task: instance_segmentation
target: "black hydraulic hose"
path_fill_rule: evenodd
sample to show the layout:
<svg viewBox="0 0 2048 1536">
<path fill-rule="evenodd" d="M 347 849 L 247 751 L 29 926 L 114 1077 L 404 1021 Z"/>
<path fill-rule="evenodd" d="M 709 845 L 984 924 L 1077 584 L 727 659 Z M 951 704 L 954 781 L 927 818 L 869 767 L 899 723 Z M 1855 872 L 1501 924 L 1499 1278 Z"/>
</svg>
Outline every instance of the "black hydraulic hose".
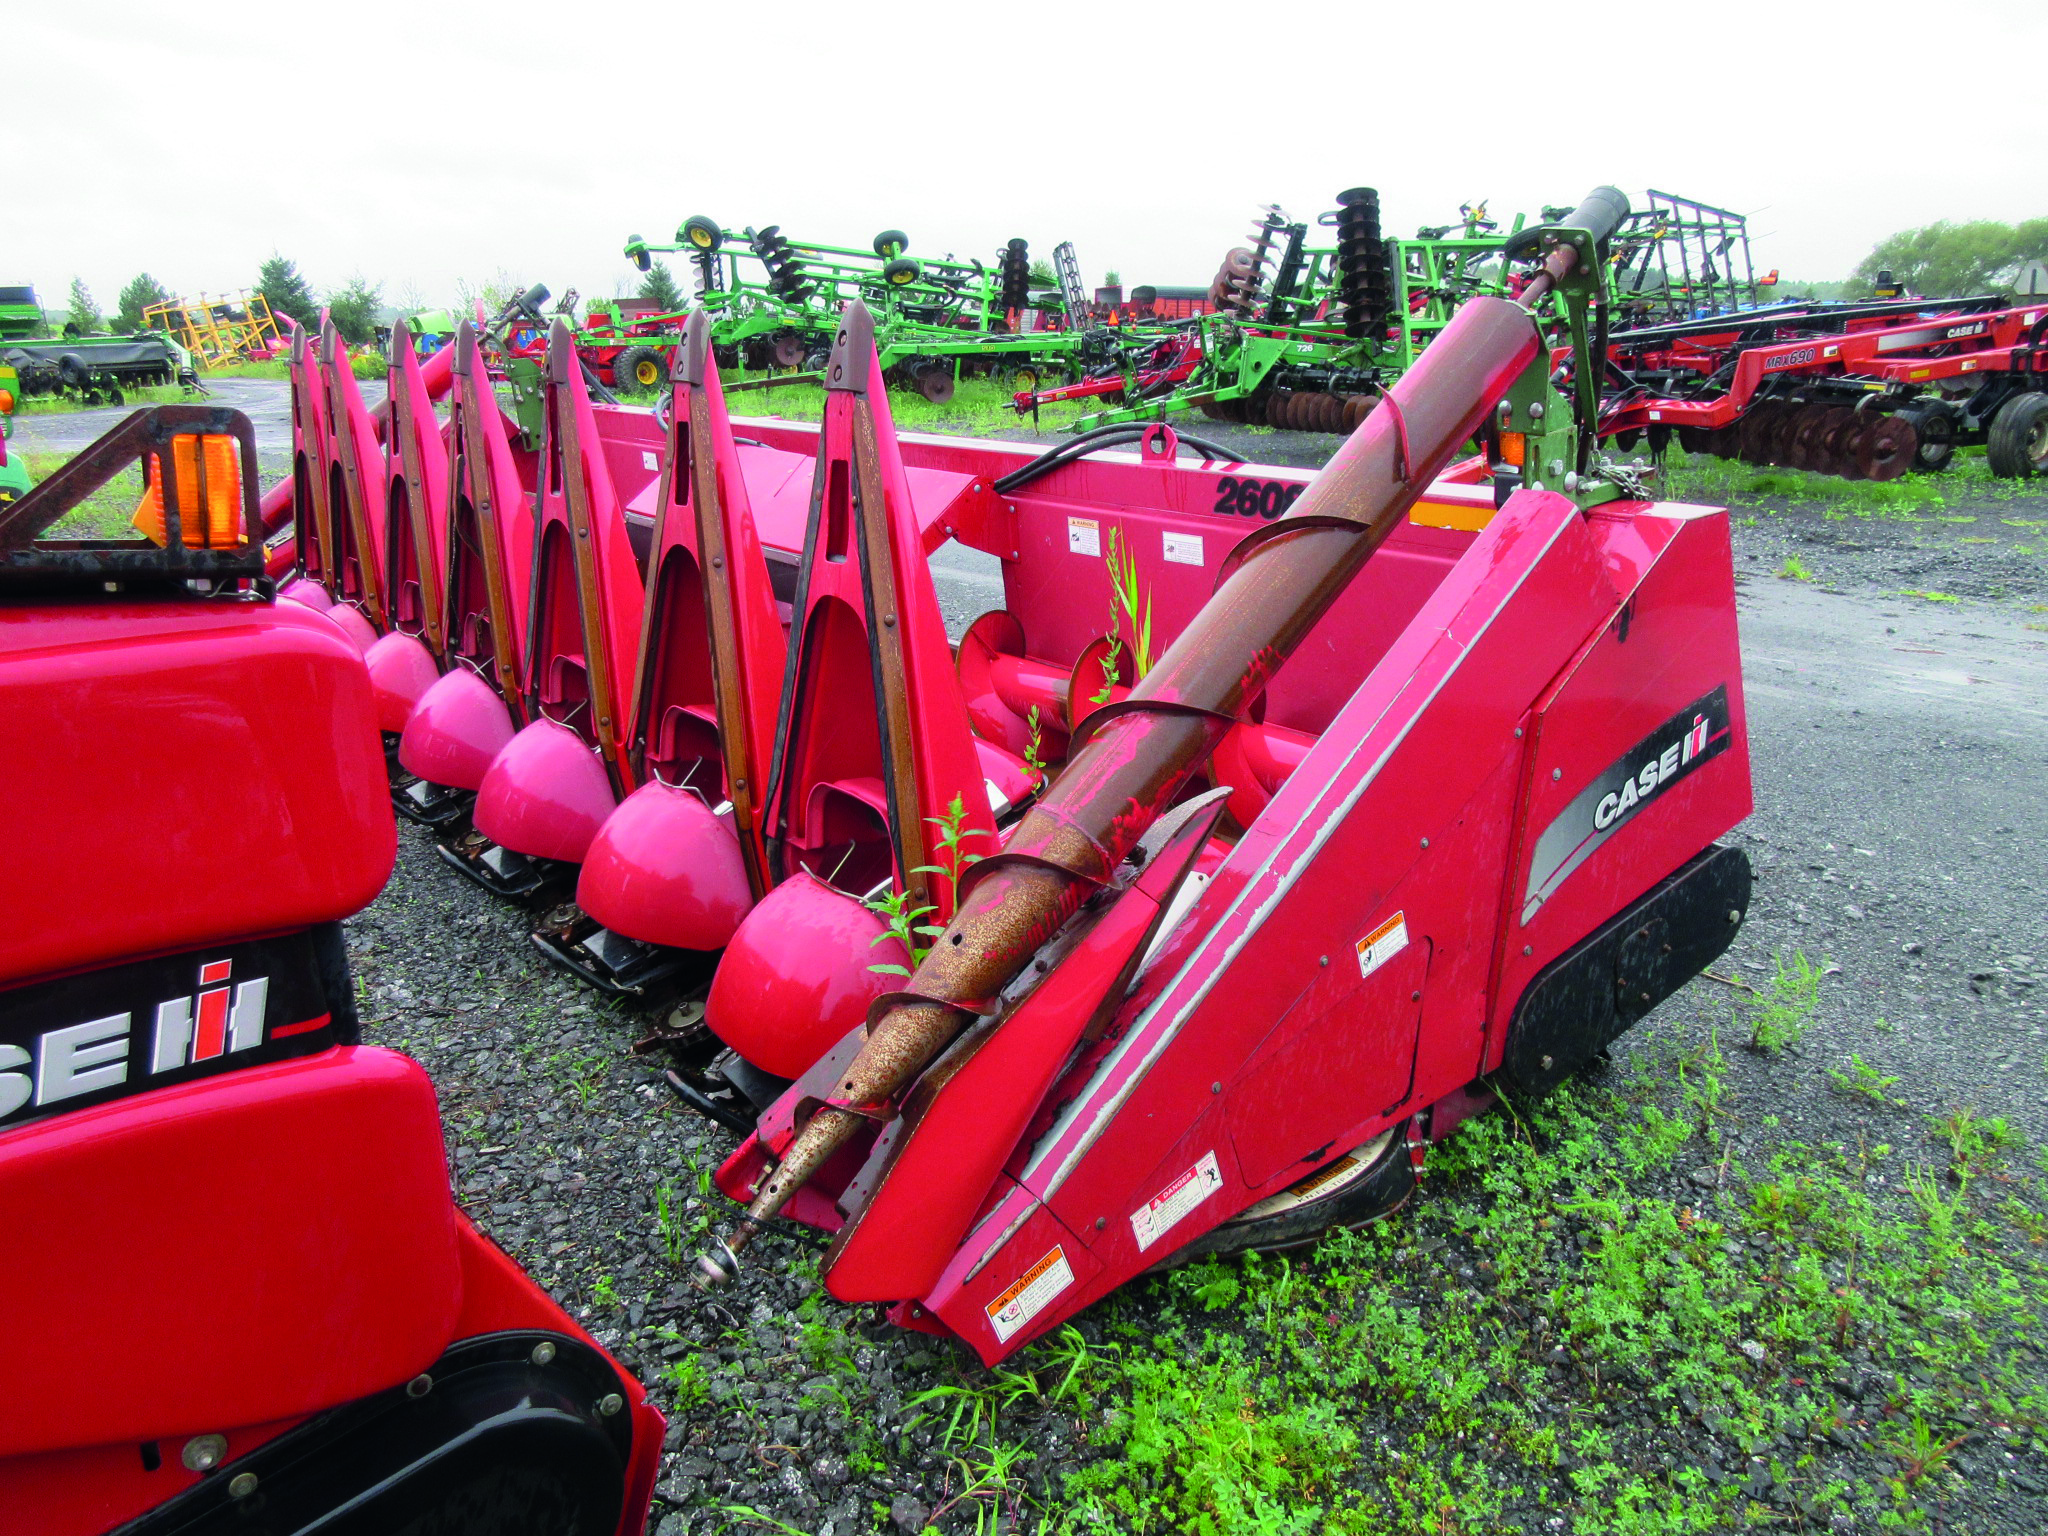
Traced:
<svg viewBox="0 0 2048 1536">
<path fill-rule="evenodd" d="M 1141 439 L 1154 423 L 1122 423 L 1103 427 L 1058 445 L 994 482 L 993 487 L 997 494 L 1007 495 L 1043 477 L 1058 468 L 1102 449 Z M 1176 433 L 1178 441 L 1211 459 L 1234 463 L 1243 462 L 1240 457 L 1225 447 L 1190 434 Z"/>
</svg>

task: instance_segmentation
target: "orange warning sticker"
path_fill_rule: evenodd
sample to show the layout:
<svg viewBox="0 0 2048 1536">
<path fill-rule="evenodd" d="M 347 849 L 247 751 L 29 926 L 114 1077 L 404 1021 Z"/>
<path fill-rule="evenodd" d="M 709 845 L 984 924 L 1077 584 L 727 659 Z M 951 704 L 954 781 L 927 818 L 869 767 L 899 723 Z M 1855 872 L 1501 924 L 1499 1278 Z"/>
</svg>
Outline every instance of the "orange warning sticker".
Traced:
<svg viewBox="0 0 2048 1536">
<path fill-rule="evenodd" d="M 1368 976 L 1407 947 L 1408 935 L 1405 923 L 1405 912 L 1398 912 L 1356 942 L 1355 946 L 1362 977 Z"/>
<path fill-rule="evenodd" d="M 1073 1271 L 1061 1247 L 1056 1245 L 984 1308 L 999 1341 L 1007 1341 L 1074 1282 Z"/>
</svg>

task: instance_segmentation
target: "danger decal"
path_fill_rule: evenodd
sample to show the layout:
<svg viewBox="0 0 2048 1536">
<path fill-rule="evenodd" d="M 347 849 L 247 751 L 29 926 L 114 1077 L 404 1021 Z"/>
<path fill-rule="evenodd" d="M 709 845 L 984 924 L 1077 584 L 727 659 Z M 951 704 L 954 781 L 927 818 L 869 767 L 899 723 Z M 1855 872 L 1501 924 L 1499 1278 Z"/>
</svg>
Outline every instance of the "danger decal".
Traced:
<svg viewBox="0 0 2048 1536">
<path fill-rule="evenodd" d="M 1586 859 L 1639 812 L 1733 743 L 1732 723 L 1725 684 L 1673 715 L 1585 788 L 1546 828 L 1536 842 L 1531 861 L 1520 920 L 1526 925 L 1546 901 Z"/>
<path fill-rule="evenodd" d="M 1211 1150 L 1129 1217 L 1140 1252 L 1145 1251 L 1223 1186 L 1216 1154 Z"/>
</svg>

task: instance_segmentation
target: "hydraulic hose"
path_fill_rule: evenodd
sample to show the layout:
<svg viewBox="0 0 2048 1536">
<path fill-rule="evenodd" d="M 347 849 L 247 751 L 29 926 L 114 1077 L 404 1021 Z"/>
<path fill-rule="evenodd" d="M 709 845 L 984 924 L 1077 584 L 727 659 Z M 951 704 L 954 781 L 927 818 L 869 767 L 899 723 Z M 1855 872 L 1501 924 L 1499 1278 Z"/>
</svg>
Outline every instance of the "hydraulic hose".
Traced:
<svg viewBox="0 0 2048 1536">
<path fill-rule="evenodd" d="M 1100 450 L 1141 438 L 1155 423 L 1121 423 L 1098 428 L 1058 445 L 994 482 L 993 489 L 1000 495 L 1011 494 L 1062 466 Z M 1238 455 L 1222 446 L 1191 434 L 1176 432 L 1177 440 L 1212 460 L 1235 463 L 1242 462 Z"/>
</svg>

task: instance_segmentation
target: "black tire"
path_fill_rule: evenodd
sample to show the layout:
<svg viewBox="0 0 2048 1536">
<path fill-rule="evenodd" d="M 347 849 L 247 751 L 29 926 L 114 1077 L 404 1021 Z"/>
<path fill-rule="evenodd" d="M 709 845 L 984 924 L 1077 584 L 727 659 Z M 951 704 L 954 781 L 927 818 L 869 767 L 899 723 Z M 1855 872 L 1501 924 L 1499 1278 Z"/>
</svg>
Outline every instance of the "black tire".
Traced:
<svg viewBox="0 0 2048 1536">
<path fill-rule="evenodd" d="M 685 244 L 698 251 L 715 252 L 722 246 L 724 236 L 722 228 L 715 222 L 703 216 L 694 215 L 685 220 L 679 231 L 679 243 Z"/>
<path fill-rule="evenodd" d="M 90 372 L 82 358 L 77 354 L 67 352 L 59 356 L 56 363 L 56 369 L 59 380 L 68 387 L 84 390 L 90 387 Z"/>
<path fill-rule="evenodd" d="M 1917 472 L 1938 473 L 1951 468 L 1955 447 L 1956 420 L 1949 411 L 1935 404 L 1901 410 L 1897 414 L 1913 426 L 1918 437 L 1912 467 Z"/>
<path fill-rule="evenodd" d="M 621 390 L 644 391 L 658 390 L 665 381 L 666 372 L 660 352 L 645 346 L 629 346 L 616 355 L 613 362 L 614 387 Z"/>
<path fill-rule="evenodd" d="M 1999 408 L 1990 425 L 1987 443 L 1987 461 L 1992 474 L 2004 478 L 2027 478 L 2048 475 L 2048 392 L 2031 391 L 2013 396 Z"/>
<path fill-rule="evenodd" d="M 875 254 L 885 259 L 892 259 L 901 256 L 908 246 L 908 235 L 898 229 L 887 229 L 876 235 L 871 244 Z"/>
<path fill-rule="evenodd" d="M 899 257 L 887 262 L 883 269 L 883 276 L 888 285 L 901 287 L 916 282 L 921 274 L 921 267 L 914 259 Z"/>
<path fill-rule="evenodd" d="M 805 354 L 803 366 L 806 372 L 823 373 L 830 364 L 830 349 L 822 346 L 814 346 Z"/>
</svg>

